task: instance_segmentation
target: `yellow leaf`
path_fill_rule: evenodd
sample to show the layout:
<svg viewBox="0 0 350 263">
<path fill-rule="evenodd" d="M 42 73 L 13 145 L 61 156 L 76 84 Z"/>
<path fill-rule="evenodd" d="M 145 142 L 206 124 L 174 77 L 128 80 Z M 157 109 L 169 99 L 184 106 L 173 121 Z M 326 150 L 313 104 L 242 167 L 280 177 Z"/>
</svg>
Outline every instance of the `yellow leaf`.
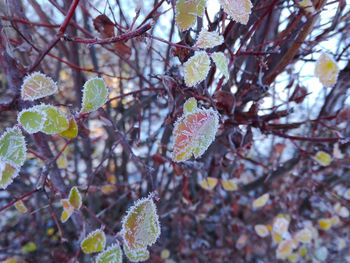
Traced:
<svg viewBox="0 0 350 263">
<path fill-rule="evenodd" d="M 264 206 L 265 206 L 269 199 L 269 193 L 266 193 L 264 194 L 253 201 L 253 208 L 260 208 Z"/>
<path fill-rule="evenodd" d="M 207 177 L 207 178 L 203 180 L 199 183 L 202 188 L 206 190 L 213 190 L 217 184 L 218 183 L 218 179 L 213 177 Z"/>
<path fill-rule="evenodd" d="M 205 51 L 196 51 L 194 55 L 184 64 L 184 76 L 185 82 L 188 87 L 192 87 L 198 84 L 203 81 L 207 77 L 210 67 L 210 61 L 209 57 Z"/>
<path fill-rule="evenodd" d="M 167 249 L 163 249 L 161 252 L 161 258 L 164 260 L 168 258 L 169 258 L 170 254 L 170 251 Z"/>
<path fill-rule="evenodd" d="M 77 210 L 80 209 L 80 208 L 82 204 L 82 198 L 79 191 L 77 187 L 72 187 L 70 191 L 68 199 L 70 204 Z"/>
<path fill-rule="evenodd" d="M 68 129 L 60 133 L 60 135 L 66 138 L 71 139 L 75 138 L 78 134 L 78 129 L 76 121 L 74 119 L 70 119 L 69 121 L 69 125 Z"/>
<path fill-rule="evenodd" d="M 203 15 L 205 6 L 206 4 L 206 0 L 178 0 L 176 4 L 175 19 L 175 20 L 180 31 L 184 31 L 188 29 L 194 25 L 196 21 L 197 16 L 201 17 Z"/>
<path fill-rule="evenodd" d="M 230 180 L 221 180 L 221 182 L 222 186 L 225 191 L 236 191 L 238 188 L 236 182 L 236 180 L 232 179 L 228 179 Z"/>
<path fill-rule="evenodd" d="M 320 82 L 326 87 L 332 87 L 336 82 L 338 76 L 339 70 L 339 69 L 335 61 L 332 56 L 326 53 L 321 54 L 321 55 L 316 63 L 315 71 L 315 75 L 319 78 Z"/>
<path fill-rule="evenodd" d="M 226 57 L 223 52 L 216 52 L 211 54 L 211 58 L 212 58 L 216 66 L 219 70 L 224 76 L 227 82 L 228 78 L 229 80 L 228 62 L 227 58 Z"/>
<path fill-rule="evenodd" d="M 27 208 L 23 202 L 24 201 L 20 200 L 16 202 L 15 203 L 14 205 L 17 210 L 22 213 L 27 213 L 28 209 Z"/>
<path fill-rule="evenodd" d="M 110 184 L 106 185 L 105 185 L 101 187 L 101 191 L 105 194 L 107 195 L 115 191 L 116 189 L 117 188 L 113 185 Z"/>
<path fill-rule="evenodd" d="M 210 32 L 204 29 L 204 26 L 199 34 L 196 44 L 194 45 L 199 48 L 211 48 L 220 45 L 224 42 L 224 38 L 216 32 Z"/>
<path fill-rule="evenodd" d="M 1 161 L 1 158 L 0 161 L 0 188 L 5 189 L 6 189 L 7 186 L 12 183 L 14 178 L 18 176 L 18 169 L 15 167 L 7 163 Z"/>
<path fill-rule="evenodd" d="M 286 259 L 292 253 L 293 249 L 293 241 L 291 240 L 283 240 L 278 246 L 276 252 L 277 259 Z"/>
<path fill-rule="evenodd" d="M 330 165 L 330 164 L 332 161 L 332 157 L 327 153 L 322 151 L 318 151 L 314 157 L 314 160 L 322 166 L 326 166 Z"/>
<path fill-rule="evenodd" d="M 102 230 L 98 229 L 88 234 L 90 235 L 88 235 L 81 243 L 81 248 L 83 252 L 87 254 L 96 252 L 100 252 L 104 250 L 106 243 L 106 239 L 105 234 Z"/>
<path fill-rule="evenodd" d="M 331 218 L 322 218 L 318 220 L 318 225 L 321 229 L 325 230 L 329 230 L 330 229 L 332 225 L 332 221 Z"/>
<path fill-rule="evenodd" d="M 238 22 L 243 24 L 247 24 L 251 10 L 252 5 L 250 1 L 251 0 L 220 0 L 220 2 L 225 12 L 232 17 L 232 19 Z"/>
<path fill-rule="evenodd" d="M 299 242 L 308 244 L 309 243 L 311 242 L 312 238 L 312 234 L 311 230 L 308 229 L 308 228 L 304 228 L 300 230 L 296 233 L 295 237 Z"/>
<path fill-rule="evenodd" d="M 298 5 L 306 10 L 307 12 L 312 13 L 315 11 L 313 4 L 311 0 L 298 0 Z"/>
<path fill-rule="evenodd" d="M 255 224 L 254 229 L 257 234 L 258 235 L 263 238 L 268 236 L 269 235 L 269 231 L 267 227 L 265 225 L 259 224 L 257 225 L 256 226 Z"/>
<path fill-rule="evenodd" d="M 61 216 L 61 222 L 64 223 L 68 220 L 73 213 L 74 209 L 74 208 L 70 203 L 68 199 L 61 199 L 61 203 L 63 207 L 63 210 Z"/>
</svg>

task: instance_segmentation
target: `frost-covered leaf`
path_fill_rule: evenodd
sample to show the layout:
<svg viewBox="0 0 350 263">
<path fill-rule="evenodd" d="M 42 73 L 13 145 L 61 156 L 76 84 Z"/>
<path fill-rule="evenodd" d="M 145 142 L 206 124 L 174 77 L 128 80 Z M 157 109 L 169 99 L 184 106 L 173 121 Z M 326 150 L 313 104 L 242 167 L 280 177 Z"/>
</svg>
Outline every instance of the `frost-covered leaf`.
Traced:
<svg viewBox="0 0 350 263">
<path fill-rule="evenodd" d="M 42 130 L 45 122 L 46 120 L 46 115 L 44 112 L 40 111 L 38 107 L 34 105 L 34 107 L 27 109 L 21 111 L 18 115 L 18 121 L 27 132 L 32 134 L 38 132 Z"/>
<path fill-rule="evenodd" d="M 175 20 L 177 24 L 180 31 L 184 31 L 188 29 L 195 24 L 197 16 L 201 17 L 203 15 L 205 6 L 206 4 L 206 0 L 178 0 L 176 4 L 176 7 Z"/>
<path fill-rule="evenodd" d="M 79 191 L 77 187 L 72 187 L 70 191 L 68 199 L 71 206 L 72 205 L 76 210 L 80 209 L 80 208 L 82 204 L 82 198 Z"/>
<path fill-rule="evenodd" d="M 288 230 L 290 221 L 284 217 L 280 216 L 281 217 L 277 216 L 274 220 L 272 227 L 273 232 L 277 233 L 283 236 Z"/>
<path fill-rule="evenodd" d="M 252 5 L 250 0 L 220 0 L 221 5 L 226 13 L 232 17 L 232 19 L 238 22 L 246 25 L 249 19 L 249 16 L 251 12 Z"/>
<path fill-rule="evenodd" d="M 227 58 L 226 57 L 223 52 L 216 52 L 211 54 L 211 58 L 212 58 L 216 66 L 225 77 L 227 81 L 229 79 L 228 62 Z"/>
<path fill-rule="evenodd" d="M 218 179 L 213 177 L 208 177 L 204 179 L 199 182 L 199 184 L 203 189 L 208 190 L 213 190 L 217 184 L 218 183 Z"/>
<path fill-rule="evenodd" d="M 81 243 L 81 247 L 84 253 L 89 254 L 89 253 L 100 252 L 104 250 L 106 243 L 106 239 L 105 234 L 102 230 L 98 229 L 94 231 L 89 233 L 89 234 Z"/>
<path fill-rule="evenodd" d="M 321 247 L 316 250 L 314 254 L 315 258 L 322 262 L 326 262 L 326 260 L 328 256 L 328 249 L 324 246 Z"/>
<path fill-rule="evenodd" d="M 326 166 L 330 165 L 330 164 L 332 161 L 332 157 L 327 153 L 322 151 L 318 151 L 314 157 L 314 160 L 322 166 Z"/>
<path fill-rule="evenodd" d="M 170 251 L 167 249 L 163 249 L 161 252 L 161 257 L 163 260 L 168 259 L 170 255 Z"/>
<path fill-rule="evenodd" d="M 68 129 L 69 125 L 69 121 L 65 115 L 59 108 L 49 105 L 42 104 L 42 105 L 37 106 L 37 109 L 44 114 L 46 114 L 46 120 L 41 131 L 47 134 L 57 134 L 62 132 Z"/>
<path fill-rule="evenodd" d="M 96 110 L 101 107 L 106 103 L 109 93 L 108 89 L 106 84 L 102 78 L 95 78 L 88 80 L 84 85 L 83 89 L 83 93 L 82 106 L 81 113 L 88 113 Z"/>
<path fill-rule="evenodd" d="M 295 234 L 296 241 L 297 240 L 302 243 L 307 243 L 307 244 L 311 242 L 312 238 L 312 234 L 311 230 L 307 228 L 304 228 L 300 230 Z"/>
<path fill-rule="evenodd" d="M 64 223 L 70 218 L 74 211 L 74 208 L 70 203 L 68 199 L 61 199 L 61 203 L 63 207 L 63 210 L 61 216 L 61 222 Z"/>
<path fill-rule="evenodd" d="M 0 188 L 5 189 L 6 189 L 8 185 L 10 185 L 13 181 L 13 180 L 18 174 L 18 169 L 15 167 L 11 165 L 0 160 Z"/>
<path fill-rule="evenodd" d="M 184 64 L 184 78 L 185 82 L 188 87 L 192 87 L 204 80 L 207 76 L 210 68 L 210 61 L 209 57 L 205 51 L 196 51 L 194 55 Z"/>
<path fill-rule="evenodd" d="M 221 181 L 222 186 L 225 191 L 236 191 L 238 188 L 236 182 L 237 181 L 233 179 L 225 180 L 224 179 L 222 180 Z"/>
<path fill-rule="evenodd" d="M 298 0 L 298 5 L 306 10 L 307 12 L 312 13 L 315 11 L 313 4 L 311 0 Z"/>
<path fill-rule="evenodd" d="M 56 93 L 58 88 L 56 83 L 49 77 L 39 72 L 35 72 L 25 77 L 21 89 L 21 96 L 23 100 L 28 100 L 32 101 L 41 98 L 51 95 L 52 95 Z"/>
<path fill-rule="evenodd" d="M 160 228 L 159 221 L 155 205 L 150 195 L 148 198 L 144 198 L 137 201 L 129 210 L 122 222 L 122 228 L 121 233 L 124 239 L 124 243 L 129 249 L 133 251 L 145 249 L 156 241 L 160 234 Z"/>
<path fill-rule="evenodd" d="M 202 28 L 202 29 L 199 35 L 196 43 L 195 46 L 199 48 L 211 48 L 220 45 L 224 42 L 224 38 L 216 32 L 210 32 Z"/>
<path fill-rule="evenodd" d="M 14 205 L 17 210 L 22 213 L 27 213 L 28 211 L 28 210 L 23 201 L 21 200 L 20 200 L 16 202 L 15 203 Z"/>
<path fill-rule="evenodd" d="M 321 55 L 316 63 L 315 71 L 315 75 L 319 78 L 320 82 L 326 87 L 332 87 L 336 82 L 338 76 L 339 70 L 339 69 L 335 61 L 332 56 L 326 53 L 321 54 Z"/>
<path fill-rule="evenodd" d="M 115 243 L 111 245 L 107 248 L 107 249 L 100 253 L 98 255 L 96 259 L 96 263 L 122 263 L 122 251 L 119 245 L 120 244 Z"/>
<path fill-rule="evenodd" d="M 35 243 L 33 242 L 29 242 L 27 243 L 21 247 L 21 251 L 24 253 L 29 253 L 33 252 L 37 250 L 37 247 Z"/>
<path fill-rule="evenodd" d="M 74 119 L 70 119 L 69 121 L 69 125 L 68 129 L 67 129 L 60 133 L 60 135 L 66 138 L 71 139 L 75 138 L 78 134 L 78 129 L 76 121 Z"/>
<path fill-rule="evenodd" d="M 124 246 L 124 252 L 125 254 L 131 262 L 143 262 L 147 260 L 148 260 L 149 256 L 149 251 L 146 249 L 142 249 L 137 251 L 133 251 L 131 250 L 126 246 Z"/>
<path fill-rule="evenodd" d="M 322 218 L 318 220 L 318 226 L 323 230 L 329 230 L 331 227 L 333 223 L 332 220 L 332 218 Z"/>
<path fill-rule="evenodd" d="M 253 201 L 253 208 L 259 208 L 265 206 L 266 202 L 267 203 L 269 199 L 269 193 L 266 193 L 264 194 Z"/>
<path fill-rule="evenodd" d="M 277 259 L 285 259 L 292 253 L 293 249 L 293 240 L 282 240 L 284 241 L 280 242 L 278 246 L 276 251 L 276 255 Z"/>
<path fill-rule="evenodd" d="M 25 139 L 20 129 L 16 127 L 8 129 L 7 129 L 4 134 L 0 137 L 0 160 L 2 160 L 7 163 L 18 168 L 22 166 L 26 158 L 26 146 Z"/>
<path fill-rule="evenodd" d="M 343 196 L 346 200 L 350 200 L 350 188 L 346 189 L 346 190 L 343 195 Z"/>
<path fill-rule="evenodd" d="M 219 118 L 217 112 L 211 109 L 198 109 L 191 113 L 185 114 L 178 119 L 176 123 L 173 131 L 174 141 L 174 145 L 173 160 L 176 162 L 181 162 L 190 159 L 193 154 L 195 158 L 199 158 L 208 148 L 215 138 L 216 133 L 218 129 Z"/>
<path fill-rule="evenodd" d="M 267 227 L 266 226 L 261 224 L 258 224 L 254 226 L 254 229 L 258 236 L 259 235 L 260 237 L 264 237 L 263 238 L 268 236 L 269 235 L 269 231 Z"/>
<path fill-rule="evenodd" d="M 195 98 L 193 97 L 192 97 L 188 99 L 185 103 L 183 107 L 183 110 L 184 114 L 187 114 L 195 112 L 197 109 L 197 102 Z"/>
</svg>

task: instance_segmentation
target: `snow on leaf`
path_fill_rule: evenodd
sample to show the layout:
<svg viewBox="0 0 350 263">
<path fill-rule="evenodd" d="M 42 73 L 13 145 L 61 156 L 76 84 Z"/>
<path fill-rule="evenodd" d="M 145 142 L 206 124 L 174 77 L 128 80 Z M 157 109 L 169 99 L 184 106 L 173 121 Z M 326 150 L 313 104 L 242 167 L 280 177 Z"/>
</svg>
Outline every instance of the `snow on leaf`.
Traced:
<svg viewBox="0 0 350 263">
<path fill-rule="evenodd" d="M 318 151 L 314 157 L 314 160 L 319 164 L 322 166 L 326 166 L 330 165 L 330 164 L 332 161 L 332 157 L 327 153 L 322 151 Z"/>
<path fill-rule="evenodd" d="M 80 209 L 80 208 L 82 204 L 82 198 L 79 191 L 77 187 L 72 187 L 70 191 L 68 199 L 71 206 L 73 206 L 76 210 Z"/>
<path fill-rule="evenodd" d="M 38 107 L 34 106 L 34 107 L 28 109 L 22 110 L 18 115 L 17 121 L 18 119 L 18 121 L 27 132 L 31 134 L 34 133 L 38 132 L 42 130 L 45 122 L 46 120 L 46 114 L 43 112 L 39 111 Z"/>
<path fill-rule="evenodd" d="M 211 48 L 220 45 L 224 42 L 224 38 L 216 32 L 210 32 L 202 28 L 201 32 L 200 32 L 196 43 L 195 46 L 199 48 Z"/>
<path fill-rule="evenodd" d="M 178 0 L 176 4 L 175 19 L 177 25 L 180 31 L 184 31 L 188 29 L 195 24 L 197 16 L 200 17 L 203 15 L 205 6 L 206 4 L 206 0 Z"/>
<path fill-rule="evenodd" d="M 210 68 L 210 61 L 209 57 L 205 51 L 196 51 L 194 55 L 184 64 L 184 78 L 185 82 L 188 87 L 192 87 L 198 84 L 204 80 L 207 76 Z"/>
<path fill-rule="evenodd" d="M 26 146 L 25 139 L 20 129 L 16 127 L 8 129 L 7 129 L 4 134 L 0 137 L 0 160 L 1 160 L 9 164 L 18 168 L 20 168 L 23 164 L 26 158 Z"/>
<path fill-rule="evenodd" d="M 283 236 L 283 235 L 287 233 L 289 226 L 290 221 L 284 217 L 280 216 L 282 217 L 277 216 L 274 220 L 272 227 L 273 232 L 277 233 Z"/>
<path fill-rule="evenodd" d="M 213 177 L 208 177 L 204 179 L 199 182 L 199 184 L 203 189 L 208 190 L 209 190 L 209 191 L 214 189 L 218 182 L 218 179 Z"/>
<path fill-rule="evenodd" d="M 311 242 L 312 238 L 312 234 L 311 230 L 307 228 L 304 228 L 300 230 L 295 234 L 296 241 L 297 240 L 302 243 L 307 243 L 307 244 Z"/>
<path fill-rule="evenodd" d="M 221 5 L 226 13 L 232 17 L 232 19 L 238 22 L 243 24 L 247 24 L 251 10 L 252 5 L 250 0 L 220 0 Z"/>
<path fill-rule="evenodd" d="M 46 115 L 46 120 L 41 131 L 47 134 L 57 134 L 62 132 L 69 128 L 69 122 L 66 116 L 65 115 L 59 108 L 49 105 L 42 104 L 42 105 L 37 106 L 37 109 L 41 112 L 45 113 Z"/>
<path fill-rule="evenodd" d="M 279 244 L 277 248 L 276 253 L 277 259 L 285 259 L 292 253 L 293 249 L 293 240 L 289 239 L 291 240 L 284 240 L 281 242 Z"/>
<path fill-rule="evenodd" d="M 133 251 L 131 250 L 126 246 L 124 246 L 123 249 L 125 254 L 131 262 L 142 262 L 148 260 L 149 256 L 149 251 L 146 249 L 142 249 L 137 251 Z"/>
<path fill-rule="evenodd" d="M 298 0 L 298 5 L 306 10 L 307 12 L 312 13 L 315 11 L 313 4 L 311 0 Z"/>
<path fill-rule="evenodd" d="M 61 199 L 61 203 L 63 207 L 63 210 L 61 216 L 61 222 L 64 223 L 70 218 L 73 213 L 74 209 L 74 208 L 70 203 L 68 199 Z"/>
<path fill-rule="evenodd" d="M 253 208 L 260 208 L 264 206 L 268 202 L 269 198 L 269 193 L 266 193 L 264 194 L 253 201 Z"/>
<path fill-rule="evenodd" d="M 184 114 L 187 114 L 195 112 L 197 109 L 197 102 L 195 98 L 193 97 L 192 97 L 188 99 L 185 103 L 183 107 L 183 110 Z"/>
<path fill-rule="evenodd" d="M 159 221 L 155 205 L 152 198 L 149 196 L 148 198 L 144 198 L 137 201 L 135 203 L 129 210 L 127 214 L 124 218 L 122 222 L 122 228 L 121 233 L 124 239 L 124 243 L 129 249 L 133 251 L 145 249 L 148 246 L 152 245 L 158 238 L 160 234 L 160 228 Z"/>
<path fill-rule="evenodd" d="M 18 175 L 18 169 L 15 167 L 11 165 L 0 160 L 0 188 L 5 189 L 6 189 L 8 185 L 12 183 L 14 178 Z"/>
<path fill-rule="evenodd" d="M 226 57 L 223 52 L 216 52 L 211 54 L 211 58 L 212 58 L 216 66 L 225 77 L 226 81 L 229 79 L 228 62 L 227 58 Z"/>
<path fill-rule="evenodd" d="M 122 263 L 122 251 L 119 245 L 120 244 L 115 243 L 111 245 L 107 248 L 107 249 L 100 253 L 98 255 L 96 259 L 96 263 Z"/>
<path fill-rule="evenodd" d="M 177 162 L 181 162 L 190 159 L 193 154 L 195 158 L 199 158 L 208 148 L 215 138 L 216 133 L 218 129 L 219 118 L 217 112 L 211 109 L 198 109 L 191 113 L 185 114 L 179 118 L 175 124 L 173 132 L 174 140 L 174 144 L 173 161 Z"/>
<path fill-rule="evenodd" d="M 335 61 L 332 56 L 326 53 L 321 54 L 321 55 L 316 63 L 315 71 L 315 75 L 319 78 L 320 82 L 326 87 L 331 87 L 336 83 L 339 71 L 339 69 Z"/>
<path fill-rule="evenodd" d="M 96 110 L 101 107 L 106 103 L 109 93 L 108 89 L 106 84 L 102 78 L 95 78 L 88 80 L 84 85 L 83 89 L 83 93 L 82 106 L 81 113 L 88 113 Z"/>
<path fill-rule="evenodd" d="M 78 129 L 76 121 L 74 119 L 70 119 L 69 121 L 69 125 L 68 129 L 67 129 L 60 133 L 60 135 L 66 138 L 71 139 L 75 138 L 78 134 Z"/>
<path fill-rule="evenodd" d="M 226 180 L 222 179 L 221 182 L 222 186 L 225 191 L 236 191 L 238 188 L 236 182 L 236 180 L 232 179 Z"/>
<path fill-rule="evenodd" d="M 254 226 L 254 229 L 258 236 L 262 237 L 263 238 L 268 236 L 269 235 L 269 231 L 267 227 L 266 226 L 261 224 L 258 224 Z"/>
<path fill-rule="evenodd" d="M 31 101 L 51 95 L 52 95 L 56 93 L 58 89 L 57 84 L 49 77 L 39 72 L 35 72 L 30 75 L 26 76 L 23 82 L 21 89 L 21 96 L 23 100 L 27 100 Z"/>
<path fill-rule="evenodd" d="M 105 234 L 102 230 L 98 229 L 94 231 L 89 233 L 89 234 L 81 243 L 81 248 L 83 251 L 83 252 L 87 254 L 96 252 L 100 252 L 104 250 L 106 243 L 106 239 Z"/>
<path fill-rule="evenodd" d="M 17 210 L 22 213 L 27 213 L 28 211 L 28 210 L 23 201 L 21 200 L 20 200 L 16 202 L 15 203 L 14 205 Z"/>
</svg>

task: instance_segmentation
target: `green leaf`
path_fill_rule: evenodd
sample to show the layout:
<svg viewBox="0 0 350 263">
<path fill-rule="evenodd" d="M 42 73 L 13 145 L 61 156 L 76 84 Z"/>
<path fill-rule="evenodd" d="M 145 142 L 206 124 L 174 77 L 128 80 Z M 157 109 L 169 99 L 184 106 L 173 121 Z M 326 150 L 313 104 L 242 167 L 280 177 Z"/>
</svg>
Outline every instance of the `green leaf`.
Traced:
<svg viewBox="0 0 350 263">
<path fill-rule="evenodd" d="M 28 253 L 36 251 L 37 248 L 35 243 L 33 242 L 28 242 L 28 243 L 21 247 L 21 251 L 24 253 Z"/>
<path fill-rule="evenodd" d="M 156 241 L 160 234 L 160 228 L 159 221 L 155 205 L 150 195 L 148 198 L 144 198 L 139 200 L 135 202 L 135 205 L 131 207 L 126 216 L 122 222 L 122 227 L 121 234 L 124 240 L 124 243 L 131 251 L 142 250 L 151 245 Z"/>
<path fill-rule="evenodd" d="M 80 208 L 82 204 L 82 199 L 79 190 L 78 191 L 77 187 L 72 187 L 70 191 L 68 201 L 69 199 L 69 203 L 77 210 L 80 209 Z"/>
<path fill-rule="evenodd" d="M 69 125 L 69 121 L 65 115 L 59 108 L 49 105 L 43 105 L 45 104 L 37 106 L 39 110 L 45 114 L 46 114 L 46 118 L 47 118 L 41 131 L 48 134 L 57 134 L 62 132 L 68 129 Z"/>
<path fill-rule="evenodd" d="M 46 115 L 44 112 L 40 112 L 39 108 L 35 106 L 31 108 L 23 110 L 19 113 L 18 117 L 18 121 L 27 132 L 31 134 L 34 133 L 38 132 L 42 130 L 45 122 L 46 120 Z"/>
<path fill-rule="evenodd" d="M 0 137 L 0 160 L 4 160 L 3 161 L 8 163 L 13 166 L 20 168 L 23 164 L 26 158 L 26 146 L 25 139 L 20 129 L 16 127 L 12 127 L 14 128 L 7 129 L 5 133 Z"/>
<path fill-rule="evenodd" d="M 6 189 L 8 185 L 10 185 L 13 181 L 14 178 L 18 175 L 18 171 L 16 167 L 14 167 L 7 163 L 3 162 L 0 159 L 0 188 L 5 189 Z"/>
<path fill-rule="evenodd" d="M 183 109 L 184 114 L 187 114 L 195 112 L 197 109 L 197 102 L 195 98 L 193 97 L 189 98 L 185 103 Z"/>
<path fill-rule="evenodd" d="M 122 251 L 119 245 L 115 243 L 110 246 L 105 250 L 98 255 L 96 261 L 96 263 L 122 263 Z"/>
<path fill-rule="evenodd" d="M 127 246 L 124 246 L 123 249 L 125 254 L 131 262 L 141 262 L 146 261 L 149 257 L 149 251 L 146 249 L 135 251 L 130 250 Z"/>
<path fill-rule="evenodd" d="M 109 93 L 108 89 L 106 85 L 106 84 L 102 78 L 94 78 L 89 80 L 85 83 L 85 84 L 83 88 L 83 96 L 81 113 L 88 113 L 96 110 L 104 105 L 107 100 Z"/>
<path fill-rule="evenodd" d="M 56 93 L 58 88 L 56 83 L 49 77 L 39 72 L 35 72 L 30 75 L 26 76 L 23 82 L 21 89 L 21 96 L 23 100 L 26 100 L 33 101 L 37 99 L 45 97 Z"/>
<path fill-rule="evenodd" d="M 228 62 L 228 61 L 223 52 L 216 52 L 211 54 L 211 58 L 212 58 L 216 66 L 225 77 L 227 81 L 229 79 Z"/>
<path fill-rule="evenodd" d="M 184 70 L 184 76 L 185 82 L 188 87 L 192 87 L 204 80 L 207 76 L 210 68 L 210 61 L 209 57 L 206 52 L 202 51 L 196 51 L 194 55 L 184 64 L 185 69 Z"/>
<path fill-rule="evenodd" d="M 175 19 L 177 24 L 180 31 L 183 31 L 188 29 L 193 26 L 196 21 L 197 16 L 201 17 L 203 15 L 206 3 L 206 0 L 190 0 L 192 1 L 184 0 L 178 0 L 176 4 L 176 8 Z"/>
<path fill-rule="evenodd" d="M 68 129 L 60 133 L 60 135 L 66 138 L 71 139 L 75 138 L 78 134 L 78 129 L 76 121 L 74 119 L 70 119 L 72 120 L 69 120 L 69 125 Z"/>
<path fill-rule="evenodd" d="M 106 243 L 106 239 L 105 235 L 103 231 L 99 229 L 98 229 L 88 234 L 90 235 L 88 235 L 81 243 L 81 247 L 83 252 L 87 254 L 96 252 L 100 252 L 104 250 Z"/>
</svg>

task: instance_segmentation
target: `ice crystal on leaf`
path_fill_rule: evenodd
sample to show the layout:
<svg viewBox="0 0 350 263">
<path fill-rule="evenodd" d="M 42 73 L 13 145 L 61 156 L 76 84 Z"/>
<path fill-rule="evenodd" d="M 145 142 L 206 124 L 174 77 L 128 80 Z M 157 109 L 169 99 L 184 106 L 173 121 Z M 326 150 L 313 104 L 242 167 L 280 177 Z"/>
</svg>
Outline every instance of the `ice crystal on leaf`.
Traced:
<svg viewBox="0 0 350 263">
<path fill-rule="evenodd" d="M 266 202 L 267 203 L 269 199 L 269 193 L 265 193 L 265 194 L 259 197 L 253 201 L 253 208 L 259 208 L 265 206 Z"/>
<path fill-rule="evenodd" d="M 180 31 L 184 31 L 188 29 L 194 25 L 196 21 L 197 16 L 199 17 L 203 16 L 204 10 L 206 4 L 206 0 L 178 0 L 176 4 L 176 8 L 175 19 L 177 25 Z"/>
<path fill-rule="evenodd" d="M 15 166 L 16 168 L 20 168 L 23 164 L 26 158 L 26 146 L 25 139 L 20 129 L 16 127 L 8 129 L 4 132 L 4 133 L 0 138 L 0 160 L 7 163 L 12 166 Z"/>
<path fill-rule="evenodd" d="M 18 119 L 18 121 L 27 132 L 31 134 L 34 133 L 38 132 L 42 130 L 45 122 L 46 120 L 46 114 L 38 109 L 40 109 L 40 108 L 36 106 L 33 107 L 28 109 L 22 110 L 18 115 L 17 121 Z"/>
<path fill-rule="evenodd" d="M 6 189 L 8 185 L 12 183 L 13 179 L 18 175 L 18 170 L 16 167 L 12 166 L 9 164 L 4 162 L 0 160 L 0 188 L 5 189 Z"/>
<path fill-rule="evenodd" d="M 105 234 L 102 230 L 98 229 L 94 231 L 89 233 L 89 234 L 81 243 L 81 248 L 83 252 L 87 254 L 96 252 L 100 252 L 104 250 L 106 243 L 106 239 Z"/>
<path fill-rule="evenodd" d="M 267 227 L 266 226 L 261 224 L 258 224 L 254 226 L 254 229 L 258 236 L 262 237 L 263 238 L 268 236 L 269 235 L 269 231 Z"/>
<path fill-rule="evenodd" d="M 173 131 L 174 141 L 174 150 L 172 159 L 176 162 L 181 162 L 190 159 L 193 154 L 195 158 L 199 158 L 208 148 L 215 138 L 216 133 L 218 129 L 219 118 L 217 112 L 211 109 L 205 109 L 193 108 L 189 114 L 188 110 L 184 110 L 184 114 L 178 119 L 176 123 Z"/>
<path fill-rule="evenodd" d="M 336 82 L 338 76 L 339 70 L 339 69 L 335 61 L 332 56 L 326 53 L 321 54 L 321 55 L 316 63 L 315 71 L 315 75 L 319 78 L 320 82 L 326 87 L 332 87 Z"/>
<path fill-rule="evenodd" d="M 143 262 L 147 260 L 148 260 L 149 256 L 149 252 L 147 249 L 137 250 L 139 251 L 134 251 L 130 250 L 127 246 L 124 246 L 124 252 L 128 259 L 132 262 Z"/>
<path fill-rule="evenodd" d="M 82 198 L 79 191 L 77 187 L 72 187 L 69 194 L 68 199 L 63 199 L 62 198 L 61 203 L 63 207 L 63 210 L 61 215 L 61 219 L 62 223 L 65 223 L 70 217 L 73 214 L 74 210 L 79 210 L 82 204 Z"/>
<path fill-rule="evenodd" d="M 69 121 L 65 115 L 59 108 L 49 105 L 42 104 L 42 105 L 37 106 L 37 109 L 41 112 L 46 115 L 46 120 L 41 131 L 47 134 L 57 134 L 62 132 L 68 129 L 69 125 Z"/>
<path fill-rule="evenodd" d="M 233 179 L 225 180 L 224 179 L 222 180 L 221 181 L 222 186 L 225 191 L 236 191 L 238 188 L 236 182 L 237 181 Z"/>
<path fill-rule="evenodd" d="M 22 213 L 27 213 L 28 211 L 27 207 L 25 205 L 22 200 L 20 200 L 16 202 L 15 203 L 14 205 L 17 210 Z"/>
<path fill-rule="evenodd" d="M 55 94 L 56 93 L 58 88 L 56 83 L 49 77 L 39 72 L 35 72 L 30 75 L 26 76 L 23 82 L 21 89 L 21 96 L 23 100 L 27 100 L 31 101 L 51 95 Z"/>
<path fill-rule="evenodd" d="M 78 134 L 78 129 L 76 121 L 74 119 L 70 119 L 69 121 L 69 125 L 68 129 L 67 129 L 60 133 L 60 135 L 66 138 L 71 139 L 75 138 Z"/>
<path fill-rule="evenodd" d="M 311 242 L 312 238 L 312 234 L 311 230 L 307 228 L 302 228 L 304 229 L 299 230 L 295 235 L 296 240 L 302 243 L 306 243 L 307 244 Z"/>
<path fill-rule="evenodd" d="M 101 107 L 106 103 L 109 93 L 108 89 L 106 84 L 102 78 L 95 78 L 88 80 L 84 85 L 83 89 L 83 93 L 82 106 L 81 113 L 88 113 L 96 110 Z"/>
<path fill-rule="evenodd" d="M 319 164 L 322 166 L 326 166 L 330 165 L 330 164 L 332 161 L 332 157 L 327 153 L 322 151 L 318 151 L 314 157 L 314 160 Z"/>
<path fill-rule="evenodd" d="M 209 57 L 205 51 L 196 51 L 194 55 L 184 64 L 184 78 L 185 82 L 188 87 L 192 87 L 198 84 L 204 80 L 207 76 L 210 68 L 210 61 Z"/>
<path fill-rule="evenodd" d="M 137 201 L 135 203 L 129 210 L 127 214 L 124 218 L 122 222 L 122 228 L 121 233 L 124 239 L 124 243 L 129 249 L 133 251 L 142 250 L 155 243 L 160 234 L 160 230 L 159 219 L 157 214 L 156 207 L 151 196 L 147 197 L 149 198 L 144 198 Z"/>
<path fill-rule="evenodd" d="M 218 182 L 218 179 L 213 177 L 208 177 L 200 181 L 200 183 L 199 183 L 202 188 L 206 190 L 210 190 L 209 191 L 214 189 Z"/>
<path fill-rule="evenodd" d="M 281 216 L 282 217 L 277 216 L 274 220 L 272 227 L 273 232 L 280 234 L 282 236 L 287 233 L 289 225 L 289 220 Z"/>
<path fill-rule="evenodd" d="M 196 47 L 201 48 L 211 48 L 220 45 L 224 42 L 224 38 L 216 32 L 210 32 L 206 30 L 203 28 L 199 34 L 197 41 L 195 45 Z"/>
<path fill-rule="evenodd" d="M 247 24 L 251 10 L 252 5 L 250 1 L 251 0 L 220 0 L 221 5 L 226 13 L 232 17 L 232 19 L 238 22 L 243 24 Z"/>
<path fill-rule="evenodd" d="M 115 243 L 115 244 L 110 245 L 107 249 L 100 253 L 98 255 L 96 259 L 96 263 L 122 263 L 122 251 L 119 245 L 120 244 Z"/>
<path fill-rule="evenodd" d="M 219 70 L 224 76 L 227 82 L 228 78 L 229 80 L 228 62 L 227 58 L 226 57 L 223 52 L 216 52 L 211 54 L 211 58 L 212 58 L 216 66 Z"/>
<path fill-rule="evenodd" d="M 276 255 L 277 259 L 285 259 L 291 254 L 293 250 L 294 244 L 293 240 L 289 239 L 290 240 L 284 240 L 281 242 L 279 244 L 276 251 Z"/>
</svg>

